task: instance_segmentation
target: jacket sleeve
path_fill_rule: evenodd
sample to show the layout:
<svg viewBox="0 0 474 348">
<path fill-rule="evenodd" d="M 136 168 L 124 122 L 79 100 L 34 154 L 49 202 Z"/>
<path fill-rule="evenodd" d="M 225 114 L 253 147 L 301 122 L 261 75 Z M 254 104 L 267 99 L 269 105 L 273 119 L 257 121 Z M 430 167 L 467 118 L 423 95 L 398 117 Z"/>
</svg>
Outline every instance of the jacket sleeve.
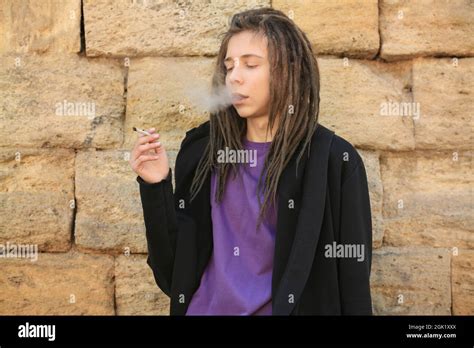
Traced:
<svg viewBox="0 0 474 348">
<path fill-rule="evenodd" d="M 172 180 L 172 170 L 170 170 L 167 178 L 158 183 L 150 184 L 145 182 L 142 178 L 138 176 L 137 180 L 139 184 L 146 231 L 146 236 L 148 251 L 147 263 L 152 270 L 156 282 L 158 286 L 166 295 L 171 296 L 171 283 L 176 246 L 177 222 L 175 214 Z"/>
<path fill-rule="evenodd" d="M 359 162 L 343 181 L 341 191 L 341 198 L 339 243 L 345 246 L 348 244 L 363 251 L 357 255 L 363 255 L 363 257 L 347 257 L 339 259 L 339 283 L 342 311 L 342 315 L 372 315 L 372 309 L 370 287 L 370 278 L 372 254 L 372 232 L 371 211 L 367 178 L 365 168 L 362 160 L 359 156 Z"/>
</svg>

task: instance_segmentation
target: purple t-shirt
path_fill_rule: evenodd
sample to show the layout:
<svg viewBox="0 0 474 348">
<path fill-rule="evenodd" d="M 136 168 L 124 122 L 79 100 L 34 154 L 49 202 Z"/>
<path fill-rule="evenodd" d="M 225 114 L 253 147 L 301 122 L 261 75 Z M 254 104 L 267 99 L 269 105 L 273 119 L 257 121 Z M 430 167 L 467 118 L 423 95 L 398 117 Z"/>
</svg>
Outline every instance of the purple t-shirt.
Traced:
<svg viewBox="0 0 474 348">
<path fill-rule="evenodd" d="M 256 228 L 257 220 L 260 209 L 257 197 L 257 184 L 264 165 L 265 158 L 271 143 L 262 143 L 252 142 L 244 138 L 243 149 L 254 153 L 247 152 L 247 163 L 239 163 L 239 174 L 234 178 L 230 171 L 221 203 L 215 203 L 215 194 L 217 186 L 217 181 L 215 175 L 211 174 L 211 199 L 213 231 L 213 251 L 209 262 L 204 272 L 199 286 L 192 298 L 189 306 L 186 315 L 272 315 L 271 289 L 276 227 L 276 208 L 271 204 L 258 232 Z M 264 194 L 260 194 L 262 204 Z M 243 159 L 236 156 L 237 161 Z"/>
</svg>

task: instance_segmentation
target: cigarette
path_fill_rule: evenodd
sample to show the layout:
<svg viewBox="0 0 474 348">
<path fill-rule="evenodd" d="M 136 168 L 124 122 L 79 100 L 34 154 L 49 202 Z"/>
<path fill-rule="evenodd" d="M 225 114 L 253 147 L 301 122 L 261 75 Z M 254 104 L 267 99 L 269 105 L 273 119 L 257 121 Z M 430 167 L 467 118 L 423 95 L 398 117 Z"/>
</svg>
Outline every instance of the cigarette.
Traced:
<svg viewBox="0 0 474 348">
<path fill-rule="evenodd" d="M 152 135 L 148 132 L 144 130 L 134 127 L 133 126 L 133 130 L 141 134 L 147 136 L 149 136 Z"/>
</svg>

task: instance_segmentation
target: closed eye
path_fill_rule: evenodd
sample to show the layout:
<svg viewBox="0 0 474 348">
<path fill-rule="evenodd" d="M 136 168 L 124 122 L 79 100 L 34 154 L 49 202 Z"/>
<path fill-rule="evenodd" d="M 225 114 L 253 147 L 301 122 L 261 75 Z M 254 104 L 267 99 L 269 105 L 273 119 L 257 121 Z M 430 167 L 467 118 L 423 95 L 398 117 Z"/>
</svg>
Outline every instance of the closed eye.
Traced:
<svg viewBox="0 0 474 348">
<path fill-rule="evenodd" d="M 247 67 L 251 69 L 258 67 L 258 65 L 250 65 L 246 64 L 246 68 Z M 233 67 L 230 67 L 225 70 L 228 72 L 229 72 L 233 70 Z"/>
</svg>

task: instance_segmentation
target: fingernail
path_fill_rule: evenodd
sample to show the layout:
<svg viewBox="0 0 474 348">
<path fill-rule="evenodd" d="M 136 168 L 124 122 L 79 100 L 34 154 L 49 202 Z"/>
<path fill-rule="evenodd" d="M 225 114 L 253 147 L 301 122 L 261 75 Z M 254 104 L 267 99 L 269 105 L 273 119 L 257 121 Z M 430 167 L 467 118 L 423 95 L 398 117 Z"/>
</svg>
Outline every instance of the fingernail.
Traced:
<svg viewBox="0 0 474 348">
<path fill-rule="evenodd" d="M 161 142 L 158 142 L 156 143 L 158 147 L 159 146 L 161 145 Z"/>
</svg>

